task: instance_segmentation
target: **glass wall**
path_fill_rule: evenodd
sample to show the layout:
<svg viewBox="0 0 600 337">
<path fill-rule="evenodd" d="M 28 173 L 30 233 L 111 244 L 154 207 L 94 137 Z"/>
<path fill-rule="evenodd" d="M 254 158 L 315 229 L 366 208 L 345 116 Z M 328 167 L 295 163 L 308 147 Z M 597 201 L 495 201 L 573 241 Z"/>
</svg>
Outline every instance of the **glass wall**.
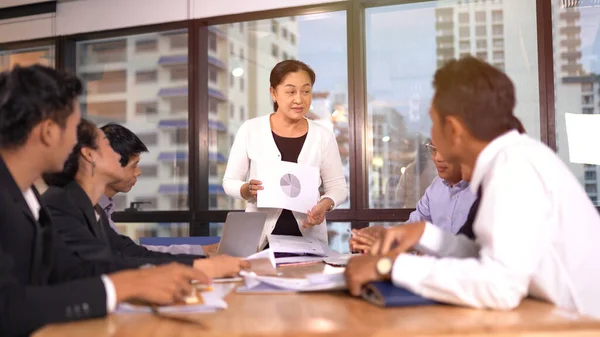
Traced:
<svg viewBox="0 0 600 337">
<path fill-rule="evenodd" d="M 558 153 L 562 160 L 566 163 L 583 186 L 587 194 L 596 205 L 600 205 L 598 200 L 599 180 L 599 171 L 597 165 L 571 162 L 565 118 L 565 113 L 584 114 L 600 114 L 600 7 L 587 6 L 564 8 L 560 0 L 553 0 L 553 25 L 554 67 L 556 131 L 556 141 Z M 597 151 L 594 143 L 589 146 L 588 151 Z"/>
<path fill-rule="evenodd" d="M 26 49 L 6 50 L 0 50 L 0 72 L 12 69 L 16 65 L 27 66 L 35 64 L 40 64 L 52 67 L 55 67 L 55 50 L 54 46 L 44 46 L 40 47 Z"/>
<path fill-rule="evenodd" d="M 466 55 L 472 55 L 482 59 L 505 71 L 516 85 L 517 99 L 516 115 L 520 118 L 529 134 L 538 139 L 540 134 L 536 18 L 536 0 L 510 0 L 456 1 L 434 1 L 370 8 L 366 8 L 367 134 L 367 154 L 369 197 L 369 208 L 413 208 L 438 172 L 424 146 L 429 141 L 430 133 L 429 108 L 433 93 L 432 80 L 435 70 L 449 60 Z"/>
<path fill-rule="evenodd" d="M 298 59 L 312 67 L 316 74 L 312 105 L 307 117 L 325 125 L 335 133 L 347 178 L 349 177 L 348 96 L 346 11 L 287 17 L 219 25 L 209 27 L 208 47 L 209 127 L 209 207 L 214 210 L 243 209 L 246 202 L 226 196 L 221 184 L 226 167 L 229 151 L 239 126 L 246 120 L 272 113 L 273 108 L 269 90 L 269 73 L 276 63 L 289 59 Z M 348 201 L 338 208 L 348 208 Z"/>
<path fill-rule="evenodd" d="M 188 73 L 187 68 L 188 38 L 186 30 L 179 30 L 98 40 L 77 42 L 77 73 L 83 81 L 86 90 L 80 100 L 84 115 L 99 126 L 112 122 L 121 124 L 136 133 L 149 149 L 149 153 L 142 154 L 140 164 L 142 173 L 137 184 L 129 193 L 118 196 L 124 206 L 135 201 L 149 201 L 144 210 L 188 210 Z"/>
</svg>

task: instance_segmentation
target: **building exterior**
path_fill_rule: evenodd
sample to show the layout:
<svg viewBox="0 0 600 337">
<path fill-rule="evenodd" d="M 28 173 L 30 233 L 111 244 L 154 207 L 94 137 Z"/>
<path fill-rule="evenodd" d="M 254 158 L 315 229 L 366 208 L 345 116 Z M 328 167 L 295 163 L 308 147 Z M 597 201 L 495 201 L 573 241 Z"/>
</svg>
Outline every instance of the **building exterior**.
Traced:
<svg viewBox="0 0 600 337">
<path fill-rule="evenodd" d="M 149 201 L 144 210 L 188 210 L 188 58 L 187 31 L 182 30 L 82 42 L 78 43 L 77 71 L 85 83 L 86 91 L 81 100 L 83 109 L 88 118 L 100 125 L 110 122 L 123 124 L 137 134 L 149 148 L 150 153 L 142 155 L 141 163 L 142 175 L 131 192 L 115 196 L 117 210 L 124 210 L 132 201 Z M 271 68 L 280 60 L 298 57 L 297 41 L 298 31 L 297 23 L 293 17 L 210 27 L 208 41 L 208 64 L 209 158 L 209 205 L 211 209 L 243 209 L 243 202 L 226 196 L 221 185 L 227 162 L 228 154 L 238 128 L 244 120 L 273 112 L 268 81 Z M 144 231 L 158 230 L 157 234 L 170 235 L 172 224 L 146 224 Z"/>
</svg>

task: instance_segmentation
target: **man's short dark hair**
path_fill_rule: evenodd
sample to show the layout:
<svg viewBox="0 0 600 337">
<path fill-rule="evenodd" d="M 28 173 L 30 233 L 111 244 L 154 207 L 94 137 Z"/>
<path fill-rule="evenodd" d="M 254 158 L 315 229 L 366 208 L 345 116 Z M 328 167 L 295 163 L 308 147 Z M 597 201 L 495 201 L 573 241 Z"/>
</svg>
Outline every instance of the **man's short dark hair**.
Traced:
<svg viewBox="0 0 600 337">
<path fill-rule="evenodd" d="M 131 131 L 124 126 L 114 123 L 110 123 L 100 127 L 107 137 L 114 151 L 121 155 L 120 163 L 122 167 L 128 166 L 127 165 L 132 156 L 138 155 L 143 152 L 148 152 L 146 145 Z"/>
<path fill-rule="evenodd" d="M 65 128 L 67 118 L 73 113 L 75 99 L 82 93 L 82 85 L 79 79 L 71 74 L 40 65 L 34 65 L 26 67 L 16 66 L 13 70 L 0 73 L 0 148 L 15 148 L 23 145 L 34 127 L 44 120 L 50 119 Z"/>
<path fill-rule="evenodd" d="M 522 129 L 521 122 L 512 114 L 516 103 L 514 85 L 505 73 L 489 64 L 471 56 L 467 56 L 457 60 L 451 60 L 435 72 L 433 84 L 435 91 L 433 104 L 443 123 L 446 117 L 451 115 L 459 118 L 464 123 L 471 134 L 478 139 L 485 141 L 489 141 L 512 129 Z"/>
</svg>

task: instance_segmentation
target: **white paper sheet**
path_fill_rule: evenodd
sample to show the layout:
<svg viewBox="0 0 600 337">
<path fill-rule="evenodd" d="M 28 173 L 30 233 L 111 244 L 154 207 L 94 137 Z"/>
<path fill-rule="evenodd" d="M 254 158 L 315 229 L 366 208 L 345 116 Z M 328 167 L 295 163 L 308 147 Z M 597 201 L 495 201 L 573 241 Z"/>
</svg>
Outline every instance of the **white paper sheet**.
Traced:
<svg viewBox="0 0 600 337">
<path fill-rule="evenodd" d="M 279 208 L 286 209 L 306 214 L 308 210 L 310 210 L 319 202 L 319 194 L 318 190 L 320 183 L 320 173 L 318 168 L 289 162 L 279 161 L 274 162 L 269 162 L 259 163 L 257 167 L 257 179 L 261 181 L 264 189 L 258 191 L 257 198 L 257 207 L 262 208 Z"/>
<path fill-rule="evenodd" d="M 600 151 L 598 151 L 596 146 L 598 133 L 600 133 L 600 115 L 596 114 L 581 114 L 565 113 L 565 118 L 570 162 L 575 163 L 591 164 L 600 165 Z"/>
<path fill-rule="evenodd" d="M 325 252 L 319 240 L 312 237 L 297 236 L 285 235 L 267 235 L 270 249 L 276 253 L 285 253 L 312 254 L 325 256 Z"/>
<path fill-rule="evenodd" d="M 261 276 L 251 273 L 244 273 L 245 285 L 241 292 L 285 292 L 289 291 L 302 292 L 325 291 L 341 290 L 346 289 L 346 284 L 342 269 L 331 273 L 310 274 L 304 278 L 289 278 L 281 277 Z"/>
</svg>

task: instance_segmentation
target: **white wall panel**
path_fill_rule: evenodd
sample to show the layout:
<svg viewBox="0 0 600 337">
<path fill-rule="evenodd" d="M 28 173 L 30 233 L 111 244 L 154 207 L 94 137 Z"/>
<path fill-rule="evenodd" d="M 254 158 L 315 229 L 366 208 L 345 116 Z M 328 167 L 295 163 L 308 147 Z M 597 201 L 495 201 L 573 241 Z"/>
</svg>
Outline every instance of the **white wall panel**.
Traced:
<svg viewBox="0 0 600 337">
<path fill-rule="evenodd" d="M 7 20 L 0 20 L 0 43 L 7 42 L 27 40 L 54 36 L 54 14 L 42 14 L 40 15 L 32 16 L 25 18 L 19 18 Z"/>
<path fill-rule="evenodd" d="M 274 9 L 285 8 L 326 3 L 337 2 L 336 0 L 189 0 L 192 8 L 193 18 L 202 18 L 225 15 L 236 14 Z"/>
<path fill-rule="evenodd" d="M 81 0 L 58 4 L 57 15 L 57 35 L 64 35 L 128 27 L 185 20 L 191 17 L 189 13 L 188 0 Z"/>
</svg>

